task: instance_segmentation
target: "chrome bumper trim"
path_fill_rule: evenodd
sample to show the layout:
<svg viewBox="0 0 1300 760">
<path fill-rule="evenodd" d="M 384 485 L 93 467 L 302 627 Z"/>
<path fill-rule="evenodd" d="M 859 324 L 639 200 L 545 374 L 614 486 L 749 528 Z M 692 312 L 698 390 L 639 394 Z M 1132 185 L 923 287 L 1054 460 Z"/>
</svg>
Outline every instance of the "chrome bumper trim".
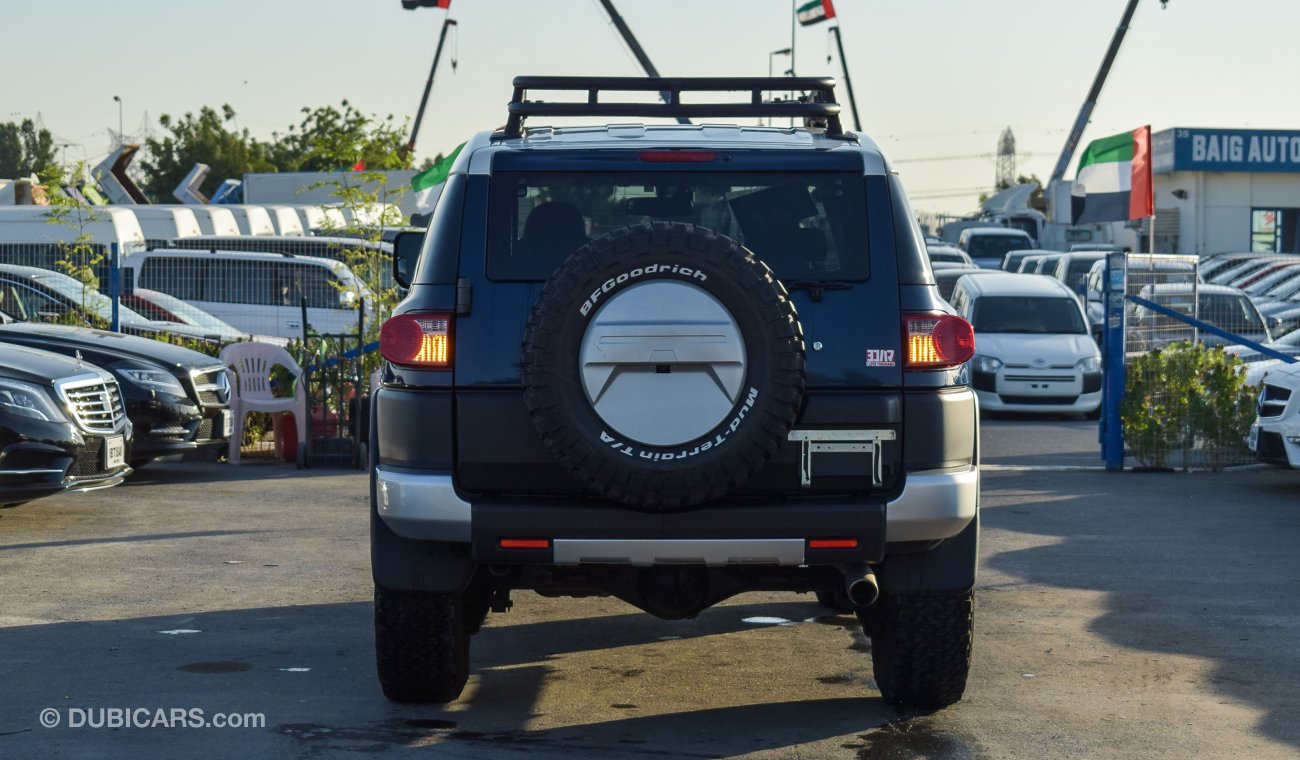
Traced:
<svg viewBox="0 0 1300 760">
<path fill-rule="evenodd" d="M 554 539 L 553 544 L 553 560 L 560 565 L 595 564 L 614 564 L 640 566 L 668 564 L 683 564 L 720 566 L 729 565 L 771 565 L 798 566 L 804 563 L 804 539 Z"/>
<path fill-rule="evenodd" d="M 456 495 L 451 475 L 408 474 L 376 468 L 376 489 L 378 514 L 388 527 L 400 536 L 413 539 L 458 542 L 469 542 L 471 538 L 471 505 Z"/>
<path fill-rule="evenodd" d="M 903 492 L 894 500 L 888 503 L 886 511 L 886 542 L 926 541 L 949 538 L 958 534 L 976 516 L 979 502 L 980 475 L 977 466 L 959 472 L 937 471 L 908 472 Z"/>
</svg>

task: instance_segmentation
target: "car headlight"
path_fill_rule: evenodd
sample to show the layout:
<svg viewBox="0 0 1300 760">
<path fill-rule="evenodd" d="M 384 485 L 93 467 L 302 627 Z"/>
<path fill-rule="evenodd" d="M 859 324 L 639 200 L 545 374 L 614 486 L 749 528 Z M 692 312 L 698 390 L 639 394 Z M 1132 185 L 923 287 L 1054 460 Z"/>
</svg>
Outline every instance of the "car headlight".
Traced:
<svg viewBox="0 0 1300 760">
<path fill-rule="evenodd" d="M 66 421 L 67 417 L 59 408 L 45 389 L 37 385 L 8 378 L 0 378 L 0 410 L 19 416 L 44 421 Z"/>
<path fill-rule="evenodd" d="M 135 384 L 144 388 L 178 396 L 187 396 L 186 391 L 172 374 L 160 369 L 125 368 L 120 370 L 127 379 Z"/>
<path fill-rule="evenodd" d="M 1075 366 L 1083 373 L 1096 373 L 1101 371 L 1101 360 L 1099 356 L 1091 356 L 1078 361 Z"/>
<path fill-rule="evenodd" d="M 971 361 L 976 372 L 995 373 L 1003 367 L 1003 362 L 999 359 L 991 356 L 983 355 L 975 355 Z"/>
</svg>

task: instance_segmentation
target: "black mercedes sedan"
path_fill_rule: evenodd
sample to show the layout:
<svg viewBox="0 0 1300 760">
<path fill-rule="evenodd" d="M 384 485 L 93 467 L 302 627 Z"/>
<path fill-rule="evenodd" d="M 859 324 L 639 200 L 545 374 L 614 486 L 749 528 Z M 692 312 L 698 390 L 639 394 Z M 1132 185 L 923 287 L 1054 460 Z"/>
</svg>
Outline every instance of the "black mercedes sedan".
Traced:
<svg viewBox="0 0 1300 760">
<path fill-rule="evenodd" d="M 230 385 L 226 366 L 219 359 L 157 340 L 80 327 L 28 322 L 0 325 L 0 344 L 21 345 L 85 359 L 111 372 L 120 384 L 127 414 L 136 428 L 130 463 L 136 468 L 159 456 L 205 449 L 215 455 L 226 446 L 232 425 L 229 404 Z"/>
<path fill-rule="evenodd" d="M 90 490 L 118 485 L 130 472 L 132 426 L 126 414 L 119 385 L 109 372 L 84 361 L 29 348 L 0 344 L 0 506 L 11 506 L 67 490 Z"/>
</svg>

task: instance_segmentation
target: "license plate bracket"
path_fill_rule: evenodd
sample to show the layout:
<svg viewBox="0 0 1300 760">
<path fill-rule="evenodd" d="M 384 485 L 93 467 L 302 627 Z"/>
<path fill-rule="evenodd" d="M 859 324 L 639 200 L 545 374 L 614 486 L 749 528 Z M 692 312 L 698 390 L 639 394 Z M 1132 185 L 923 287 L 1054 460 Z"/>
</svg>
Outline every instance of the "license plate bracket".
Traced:
<svg viewBox="0 0 1300 760">
<path fill-rule="evenodd" d="M 123 436 L 114 436 L 104 439 L 103 452 L 104 470 L 111 470 L 125 465 L 126 461 L 125 448 L 125 440 Z"/>
</svg>

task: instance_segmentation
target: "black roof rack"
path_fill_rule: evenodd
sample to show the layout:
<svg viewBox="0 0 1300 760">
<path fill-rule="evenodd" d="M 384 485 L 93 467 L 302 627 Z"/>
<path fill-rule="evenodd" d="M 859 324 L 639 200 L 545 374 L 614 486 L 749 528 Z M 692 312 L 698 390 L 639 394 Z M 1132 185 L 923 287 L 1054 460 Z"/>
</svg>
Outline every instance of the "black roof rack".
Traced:
<svg viewBox="0 0 1300 760">
<path fill-rule="evenodd" d="M 495 140 L 521 137 L 524 119 L 531 116 L 725 117 L 729 118 L 760 117 L 801 118 L 825 123 L 826 135 L 836 137 L 845 135 L 839 117 L 841 108 L 834 100 L 835 79 L 831 77 L 729 78 L 576 77 L 569 76 L 518 76 L 513 80 L 514 94 L 508 107 L 509 118 L 505 128 L 492 136 Z M 682 92 L 746 92 L 750 92 L 750 103 L 682 103 Z M 600 102 L 601 90 L 658 92 L 666 100 L 662 103 Z M 587 92 L 587 102 L 548 102 L 526 100 L 529 89 L 536 90 Z M 797 100 L 771 101 L 764 99 L 764 92 L 806 91 L 805 96 Z"/>
</svg>

